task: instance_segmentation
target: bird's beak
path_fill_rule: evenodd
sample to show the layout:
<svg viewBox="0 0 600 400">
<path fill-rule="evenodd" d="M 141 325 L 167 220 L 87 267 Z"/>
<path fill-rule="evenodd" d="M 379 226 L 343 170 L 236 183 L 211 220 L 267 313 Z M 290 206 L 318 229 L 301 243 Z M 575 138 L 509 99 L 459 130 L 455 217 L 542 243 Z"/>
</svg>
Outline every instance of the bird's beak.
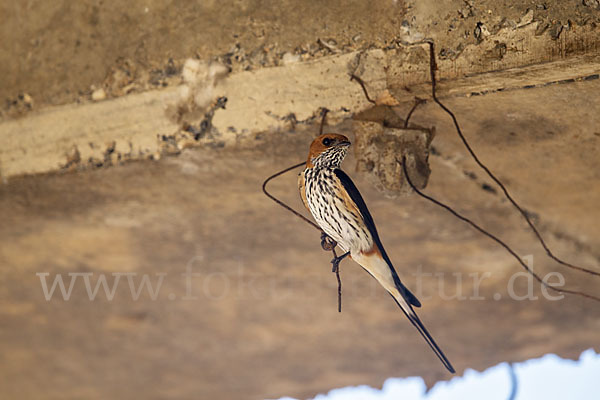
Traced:
<svg viewBox="0 0 600 400">
<path fill-rule="evenodd" d="M 335 146 L 341 146 L 346 147 L 351 145 L 351 142 L 349 141 L 342 141 L 336 144 L 338 145 Z"/>
</svg>

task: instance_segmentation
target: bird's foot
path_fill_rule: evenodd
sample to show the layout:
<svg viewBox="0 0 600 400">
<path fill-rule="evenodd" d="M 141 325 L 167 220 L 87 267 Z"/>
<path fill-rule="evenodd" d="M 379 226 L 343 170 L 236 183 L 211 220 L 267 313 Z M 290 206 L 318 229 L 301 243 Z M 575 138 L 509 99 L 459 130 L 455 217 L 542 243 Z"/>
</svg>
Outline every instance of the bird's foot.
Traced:
<svg viewBox="0 0 600 400">
<path fill-rule="evenodd" d="M 347 252 L 339 256 L 334 257 L 331 261 L 332 267 L 332 272 L 337 273 L 339 270 L 339 263 L 346 257 L 351 253 L 349 252 Z"/>
<path fill-rule="evenodd" d="M 336 246 L 337 246 L 337 242 L 334 240 L 324 232 L 322 232 L 321 235 L 321 247 L 326 251 L 333 251 Z"/>
</svg>

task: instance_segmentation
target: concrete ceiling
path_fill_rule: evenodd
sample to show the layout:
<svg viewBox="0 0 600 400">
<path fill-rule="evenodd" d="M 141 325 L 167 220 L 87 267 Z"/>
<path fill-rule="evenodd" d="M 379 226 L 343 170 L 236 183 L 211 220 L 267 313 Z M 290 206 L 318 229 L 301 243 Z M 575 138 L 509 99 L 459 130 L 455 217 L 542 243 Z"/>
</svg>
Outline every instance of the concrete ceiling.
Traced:
<svg viewBox="0 0 600 400">
<path fill-rule="evenodd" d="M 31 111 L 22 101 L 4 109 L 0 127 L 0 170 L 5 181 L 0 187 L 0 354 L 0 398 L 272 398 L 286 395 L 304 398 L 341 386 L 364 384 L 379 386 L 389 376 L 423 376 L 428 384 L 451 377 L 383 290 L 351 260 L 342 262 L 343 312 L 338 314 L 336 279 L 330 271 L 330 254 L 321 251 L 318 232 L 265 197 L 259 188 L 266 176 L 306 158 L 308 146 L 318 130 L 318 106 L 334 109 L 328 130 L 346 134 L 355 142 L 361 132 L 349 117 L 369 107 L 359 87 L 347 82 L 347 69 L 361 53 L 364 77 L 374 97 L 387 93 L 399 103 L 394 110 L 405 116 L 415 95 L 427 97 L 427 65 L 419 51 L 389 47 L 389 41 L 427 31 L 438 42 L 442 99 L 456 114 L 477 155 L 495 172 L 530 215 L 555 253 L 568 261 L 600 271 L 600 116 L 600 81 L 592 25 L 597 17 L 593 7 L 573 6 L 569 11 L 558 2 L 544 2 L 545 9 L 525 2 L 482 2 L 474 7 L 462 1 L 430 6 L 397 2 L 392 18 L 386 2 L 375 8 L 385 36 L 367 27 L 370 20 L 343 14 L 331 28 L 336 41 L 292 63 L 244 71 L 241 62 L 211 95 L 227 90 L 227 109 L 215 109 L 212 127 L 197 141 L 184 123 L 197 127 L 206 116 L 192 109 L 182 121 L 164 110 L 179 103 L 182 88 L 190 85 L 178 75 L 194 44 L 186 43 L 174 61 L 180 70 L 160 90 L 139 84 L 129 95 L 120 94 L 97 74 L 72 84 L 84 91 L 79 106 L 64 90 L 54 103 L 25 88 L 36 101 Z M 414 195 L 389 199 L 376 190 L 366 175 L 355 171 L 356 157 L 352 154 L 343 166 L 359 187 L 374 217 L 383 242 L 404 282 L 422 299 L 421 318 L 460 373 L 466 368 L 483 369 L 504 361 L 519 361 L 551 352 L 571 359 L 597 344 L 600 316 L 596 302 L 572 296 L 552 300 L 536 283 L 530 285 L 517 262 L 500 247 L 439 208 Z M 416 110 L 411 123 L 436 128 L 429 155 L 431 175 L 425 192 L 449 204 L 509 243 L 539 274 L 557 282 L 597 295 L 600 279 L 573 272 L 549 260 L 521 218 L 464 150 L 447 115 L 430 101 Z M 271 190 L 298 210 L 302 210 L 293 172 L 271 183 Z M 276 91 L 284 77 L 299 71 L 315 80 L 296 90 L 303 102 L 294 103 L 287 90 Z M 252 2 L 240 2 L 240 16 L 248 15 L 272 37 L 286 18 L 264 21 Z M 50 287 L 57 274 L 74 286 L 69 300 L 63 300 L 58 287 L 50 300 L 45 300 L 43 281 Z M 92 292 L 101 276 L 111 284 L 120 276 L 111 302 L 101 287 L 94 301 L 88 299 L 85 280 L 89 278 Z M 456 33 L 479 22 L 491 32 L 481 40 Z M 516 54 L 488 52 L 510 42 L 531 35 Z M 132 299 L 130 281 L 137 290 L 145 275 L 155 287 L 162 281 L 155 297 L 145 289 Z M 104 101 L 91 102 L 91 83 L 106 89 Z M 235 111 L 257 114 L 234 132 L 226 128 L 242 120 Z M 361 28 L 369 50 L 348 44 Z M 299 43 L 275 40 L 280 57 Z M 253 86 L 261 101 L 254 110 L 247 107 Z M 456 49 L 461 39 L 465 45 L 456 59 L 440 50 Z M 312 41 L 292 28 L 288 40 Z M 213 56 L 233 42 L 229 37 L 216 45 Z M 15 84 L 5 95 L 17 99 L 21 84 Z M 167 62 L 164 49 L 149 58 Z M 266 111 L 275 111 L 286 118 L 264 117 Z M 555 37 L 557 20 L 567 27 Z M 316 4 L 305 2 L 308 14 Z M 528 65 L 547 59 L 553 63 Z M 309 98 L 316 89 L 322 97 Z"/>
</svg>

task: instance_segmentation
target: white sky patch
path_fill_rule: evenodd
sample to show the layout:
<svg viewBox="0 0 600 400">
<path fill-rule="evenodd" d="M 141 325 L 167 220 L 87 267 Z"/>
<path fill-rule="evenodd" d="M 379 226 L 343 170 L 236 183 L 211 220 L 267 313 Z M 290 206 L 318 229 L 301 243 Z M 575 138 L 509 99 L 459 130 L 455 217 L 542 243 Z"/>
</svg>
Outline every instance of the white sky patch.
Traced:
<svg viewBox="0 0 600 400">
<path fill-rule="evenodd" d="M 424 381 L 420 377 L 398 378 L 390 378 L 386 380 L 381 390 L 365 386 L 349 387 L 331 390 L 328 394 L 317 395 L 313 400 L 395 400 L 399 399 L 422 400 L 449 400 L 453 399 L 470 400 L 504 400 L 508 398 L 512 388 L 509 363 L 501 363 L 482 372 L 467 369 L 462 377 L 455 377 L 445 382 L 438 382 L 427 394 Z M 540 358 L 514 364 L 514 371 L 517 377 L 517 394 L 515 400 L 545 399 L 550 400 L 568 399 L 573 400 L 598 400 L 600 391 L 600 355 L 590 349 L 583 352 L 578 361 L 565 360 L 551 353 Z M 279 400 L 295 400 L 288 396 Z"/>
</svg>

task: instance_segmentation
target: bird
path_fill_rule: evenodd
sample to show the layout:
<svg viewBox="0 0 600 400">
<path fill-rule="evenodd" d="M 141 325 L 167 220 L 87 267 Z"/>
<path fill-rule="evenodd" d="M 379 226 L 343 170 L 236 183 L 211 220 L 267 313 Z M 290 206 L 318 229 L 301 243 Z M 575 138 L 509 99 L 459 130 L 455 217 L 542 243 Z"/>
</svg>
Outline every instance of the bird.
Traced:
<svg viewBox="0 0 600 400">
<path fill-rule="evenodd" d="M 329 133 L 320 135 L 312 141 L 304 170 L 300 172 L 298 179 L 299 192 L 303 203 L 325 234 L 335 241 L 344 253 L 332 261 L 335 267 L 347 255 L 369 273 L 389 293 L 412 324 L 419 332 L 443 364 L 451 373 L 455 373 L 455 369 L 420 320 L 413 307 L 420 307 L 421 303 L 401 281 L 381 242 L 373 219 L 358 189 L 348 175 L 340 168 L 351 144 L 347 137 L 341 134 Z"/>
</svg>

